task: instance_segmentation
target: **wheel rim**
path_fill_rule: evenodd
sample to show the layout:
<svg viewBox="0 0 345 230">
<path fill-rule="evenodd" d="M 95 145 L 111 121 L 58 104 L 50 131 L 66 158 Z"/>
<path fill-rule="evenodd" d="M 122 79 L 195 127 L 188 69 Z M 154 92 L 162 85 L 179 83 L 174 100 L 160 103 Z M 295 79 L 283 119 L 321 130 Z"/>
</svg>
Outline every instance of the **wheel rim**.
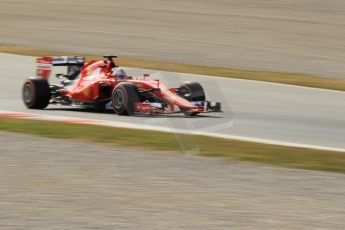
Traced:
<svg viewBox="0 0 345 230">
<path fill-rule="evenodd" d="M 32 100 L 32 96 L 33 92 L 31 84 L 27 83 L 28 84 L 25 84 L 23 92 L 23 98 L 25 103 L 30 103 Z"/>
<path fill-rule="evenodd" d="M 125 97 L 123 91 L 121 89 L 117 89 L 115 92 L 114 99 L 114 107 L 117 109 L 121 109 L 124 103 L 125 99 Z"/>
<path fill-rule="evenodd" d="M 190 98 L 191 94 L 191 92 L 188 88 L 184 87 L 180 89 L 180 94 L 182 97 L 187 99 Z"/>
</svg>

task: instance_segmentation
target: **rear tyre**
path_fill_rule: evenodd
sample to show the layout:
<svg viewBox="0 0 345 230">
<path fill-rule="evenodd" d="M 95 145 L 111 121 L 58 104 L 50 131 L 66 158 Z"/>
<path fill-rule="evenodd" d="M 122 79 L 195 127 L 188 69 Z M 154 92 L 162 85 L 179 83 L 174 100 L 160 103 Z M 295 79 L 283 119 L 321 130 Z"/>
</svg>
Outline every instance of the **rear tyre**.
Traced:
<svg viewBox="0 0 345 230">
<path fill-rule="evenodd" d="M 33 78 L 28 78 L 24 83 L 22 90 L 22 98 L 25 105 L 30 109 L 43 109 L 47 107 L 49 103 L 51 96 L 51 94 L 48 81 L 47 80 L 42 78 L 32 77 Z"/>
<path fill-rule="evenodd" d="M 139 96 L 139 91 L 137 87 L 134 84 L 126 82 L 122 82 L 117 85 L 113 90 L 112 95 L 112 103 L 115 113 L 119 115 L 128 115 L 130 116 L 134 114 L 135 110 L 135 103 L 140 101 Z"/>
<path fill-rule="evenodd" d="M 191 102 L 194 101 L 205 101 L 205 93 L 203 88 L 200 83 L 196 82 L 186 82 L 180 86 L 178 93 L 179 96 L 182 97 Z M 187 116 L 194 116 L 199 113 L 197 112 L 191 112 L 191 111 L 180 108 L 183 113 Z"/>
</svg>

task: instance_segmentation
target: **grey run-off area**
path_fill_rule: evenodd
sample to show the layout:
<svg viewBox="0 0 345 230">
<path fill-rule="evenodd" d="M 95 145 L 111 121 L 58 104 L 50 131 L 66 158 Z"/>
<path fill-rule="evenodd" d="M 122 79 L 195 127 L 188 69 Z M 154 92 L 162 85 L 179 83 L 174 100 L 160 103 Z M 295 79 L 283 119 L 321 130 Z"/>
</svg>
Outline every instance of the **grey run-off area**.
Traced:
<svg viewBox="0 0 345 230">
<path fill-rule="evenodd" d="M 278 229 L 344 229 L 345 201 L 345 175 L 339 174 L 311 171 L 275 168 L 225 162 L 209 158 L 195 157 L 170 154 L 160 154 L 117 147 L 104 147 L 97 145 L 25 136 L 0 132 L 0 229 L 11 229 L 150 229 L 253 229 L 257 230 Z"/>
<path fill-rule="evenodd" d="M 310 73 L 345 79 L 345 2 L 341 0 L 270 0 L 266 1 L 256 0 L 197 0 L 148 0 L 142 1 L 128 0 L 124 1 L 102 0 L 97 1 L 93 0 L 74 1 L 66 0 L 53 1 L 39 0 L 0 0 L 0 44 L 16 45 L 56 51 L 64 51 L 73 53 L 104 54 L 114 54 L 129 57 L 194 64 L 237 68 Z"/>
</svg>

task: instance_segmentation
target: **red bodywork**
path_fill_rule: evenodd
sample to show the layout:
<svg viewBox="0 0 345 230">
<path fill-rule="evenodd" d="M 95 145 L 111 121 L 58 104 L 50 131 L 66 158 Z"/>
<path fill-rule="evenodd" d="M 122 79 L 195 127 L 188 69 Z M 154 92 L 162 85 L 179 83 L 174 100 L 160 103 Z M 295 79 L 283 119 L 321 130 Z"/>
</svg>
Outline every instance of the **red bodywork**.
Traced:
<svg viewBox="0 0 345 230">
<path fill-rule="evenodd" d="M 127 77 L 123 79 L 119 79 L 113 72 L 113 68 L 115 67 L 115 63 L 111 60 L 97 61 L 93 60 L 83 65 L 81 70 L 80 77 L 71 84 L 64 87 L 59 91 L 60 96 L 67 98 L 73 102 L 91 104 L 111 99 L 111 93 L 116 85 L 121 82 L 130 82 L 136 85 L 140 91 L 149 91 L 158 98 L 162 99 L 169 106 L 165 109 L 153 108 L 150 103 L 140 102 L 135 104 L 135 108 L 137 112 L 150 113 L 172 113 L 176 112 L 176 107 L 193 112 L 206 112 L 204 107 L 195 105 L 183 98 L 177 95 L 175 88 L 169 88 L 158 80 L 150 80 L 146 74 L 139 78 Z M 42 57 L 37 59 L 38 66 L 36 71 L 38 76 L 48 79 L 51 72 L 51 66 L 54 62 L 53 57 Z M 103 89 L 107 89 L 105 94 Z"/>
</svg>

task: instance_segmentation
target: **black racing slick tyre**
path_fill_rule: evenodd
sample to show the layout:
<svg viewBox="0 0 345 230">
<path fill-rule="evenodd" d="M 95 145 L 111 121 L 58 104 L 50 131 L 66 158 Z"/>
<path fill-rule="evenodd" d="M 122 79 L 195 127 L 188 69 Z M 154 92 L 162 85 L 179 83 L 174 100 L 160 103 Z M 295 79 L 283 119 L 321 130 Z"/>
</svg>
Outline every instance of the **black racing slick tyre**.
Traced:
<svg viewBox="0 0 345 230">
<path fill-rule="evenodd" d="M 49 103 L 51 96 L 51 94 L 49 84 L 47 80 L 43 78 L 33 77 L 32 78 L 28 78 L 24 83 L 22 90 L 22 98 L 25 105 L 30 109 L 43 109 L 47 107 Z"/>
<path fill-rule="evenodd" d="M 196 82 L 186 82 L 180 86 L 178 91 L 178 95 L 184 98 L 189 101 L 205 101 L 205 93 L 203 88 L 200 83 Z"/>
<path fill-rule="evenodd" d="M 126 115 L 130 116 L 134 114 L 135 110 L 135 103 L 140 101 L 139 96 L 139 92 L 138 88 L 134 84 L 126 82 L 122 82 L 117 85 L 113 90 L 111 99 L 113 108 L 116 114 L 121 115 Z"/>
<path fill-rule="evenodd" d="M 178 91 L 178 95 L 183 98 L 191 102 L 194 101 L 205 101 L 205 93 L 203 88 L 200 83 L 196 82 L 186 82 L 180 86 Z M 187 116 L 194 116 L 198 114 L 198 112 L 191 112 L 191 111 L 180 108 L 183 113 Z"/>
</svg>

